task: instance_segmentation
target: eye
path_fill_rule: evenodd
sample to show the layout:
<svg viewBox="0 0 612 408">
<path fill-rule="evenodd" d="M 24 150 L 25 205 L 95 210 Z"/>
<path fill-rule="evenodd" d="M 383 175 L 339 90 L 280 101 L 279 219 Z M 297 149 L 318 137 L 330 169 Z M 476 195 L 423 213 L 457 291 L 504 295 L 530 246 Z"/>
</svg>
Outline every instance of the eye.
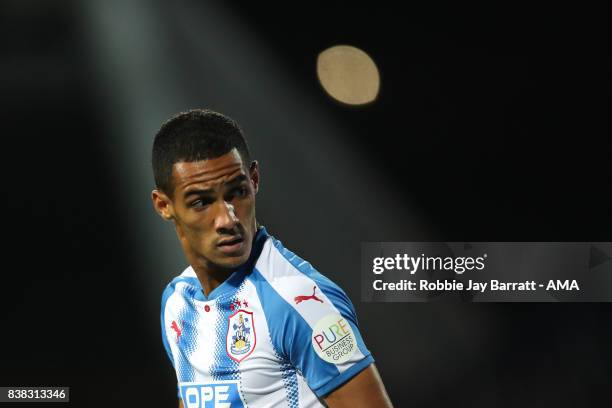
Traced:
<svg viewBox="0 0 612 408">
<path fill-rule="evenodd" d="M 197 199 L 190 203 L 189 206 L 191 208 L 198 209 L 202 209 L 207 207 L 210 203 L 210 201 L 201 199 Z"/>
<path fill-rule="evenodd" d="M 198 208 L 202 206 L 203 204 L 202 200 L 196 200 L 189 204 L 190 207 L 194 208 Z"/>
<path fill-rule="evenodd" d="M 234 196 L 239 198 L 243 198 L 248 195 L 248 190 L 246 186 L 241 186 L 235 190 Z"/>
</svg>

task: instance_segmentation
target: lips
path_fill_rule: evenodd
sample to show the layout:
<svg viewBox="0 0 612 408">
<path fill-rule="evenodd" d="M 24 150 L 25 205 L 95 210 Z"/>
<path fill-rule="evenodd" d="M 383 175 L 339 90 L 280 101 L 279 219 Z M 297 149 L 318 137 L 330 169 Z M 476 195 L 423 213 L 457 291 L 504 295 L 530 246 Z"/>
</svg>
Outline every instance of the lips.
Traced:
<svg viewBox="0 0 612 408">
<path fill-rule="evenodd" d="M 224 240 L 218 243 L 217 245 L 220 246 L 230 246 L 243 241 L 243 238 L 240 236 L 238 236 L 233 238 Z"/>
<path fill-rule="evenodd" d="M 240 251 L 243 247 L 244 243 L 244 239 L 240 236 L 224 240 L 218 243 L 217 246 L 220 251 L 229 254 L 235 253 Z"/>
</svg>

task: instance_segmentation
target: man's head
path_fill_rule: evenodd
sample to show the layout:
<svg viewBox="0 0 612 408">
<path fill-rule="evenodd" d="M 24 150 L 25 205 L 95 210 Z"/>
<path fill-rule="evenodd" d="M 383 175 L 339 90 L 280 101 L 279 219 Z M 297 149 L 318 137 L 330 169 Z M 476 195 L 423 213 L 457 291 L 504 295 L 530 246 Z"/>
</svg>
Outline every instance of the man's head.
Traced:
<svg viewBox="0 0 612 408">
<path fill-rule="evenodd" d="M 259 175 L 257 162 L 251 162 L 248 146 L 240 128 L 234 121 L 218 113 L 207 110 L 193 110 L 175 116 L 164 123 L 155 137 L 152 160 L 154 175 L 157 189 L 152 192 L 152 199 L 156 210 L 164 219 L 173 221 L 181 244 L 189 261 L 209 271 L 237 268 L 247 260 L 251 252 L 252 240 L 256 231 L 255 210 L 255 195 L 258 189 Z"/>
</svg>

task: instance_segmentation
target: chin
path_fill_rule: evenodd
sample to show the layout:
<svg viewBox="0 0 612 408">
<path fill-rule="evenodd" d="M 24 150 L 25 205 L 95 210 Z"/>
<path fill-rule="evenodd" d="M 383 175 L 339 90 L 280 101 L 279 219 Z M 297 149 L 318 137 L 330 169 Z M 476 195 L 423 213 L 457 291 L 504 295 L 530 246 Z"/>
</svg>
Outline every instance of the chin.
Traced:
<svg viewBox="0 0 612 408">
<path fill-rule="evenodd" d="M 244 264 L 249 258 L 248 254 L 241 254 L 243 255 L 238 255 L 234 257 L 228 257 L 226 256 L 219 260 L 217 264 L 225 268 L 230 269 L 236 268 Z"/>
</svg>

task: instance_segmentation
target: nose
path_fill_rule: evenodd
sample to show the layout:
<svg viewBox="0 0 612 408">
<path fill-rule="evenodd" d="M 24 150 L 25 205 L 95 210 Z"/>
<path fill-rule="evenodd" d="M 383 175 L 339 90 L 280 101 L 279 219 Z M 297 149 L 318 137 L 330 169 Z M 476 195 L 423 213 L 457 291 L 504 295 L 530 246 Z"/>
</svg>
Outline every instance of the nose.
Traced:
<svg viewBox="0 0 612 408">
<path fill-rule="evenodd" d="M 226 233 L 230 232 L 233 233 L 235 232 L 235 228 L 239 221 L 238 217 L 236 216 L 234 206 L 230 203 L 224 200 L 220 205 L 216 206 L 217 208 L 217 212 L 215 215 L 215 230 L 219 232 Z"/>
</svg>

